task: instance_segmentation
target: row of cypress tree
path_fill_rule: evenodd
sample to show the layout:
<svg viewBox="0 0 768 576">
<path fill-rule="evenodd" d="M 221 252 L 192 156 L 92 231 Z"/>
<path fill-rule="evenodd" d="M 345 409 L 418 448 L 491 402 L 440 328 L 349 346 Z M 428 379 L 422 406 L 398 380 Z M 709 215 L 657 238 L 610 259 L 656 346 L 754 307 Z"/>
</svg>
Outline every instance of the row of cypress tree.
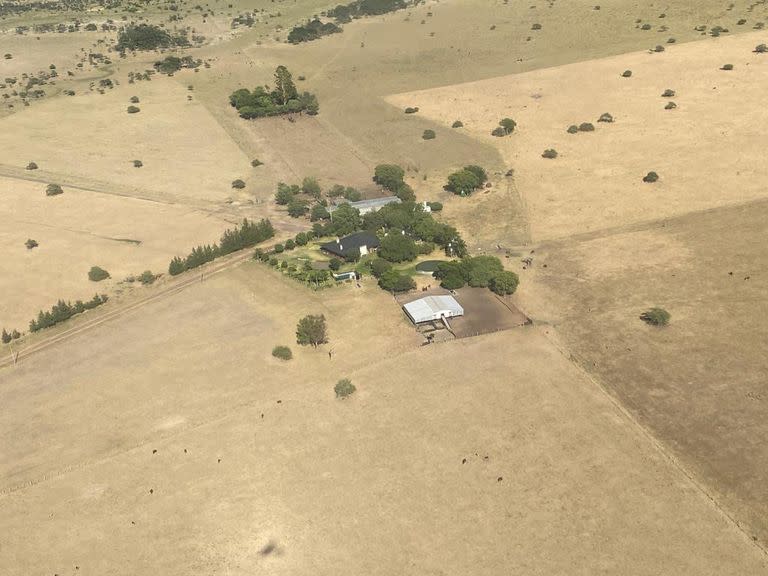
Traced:
<svg viewBox="0 0 768 576">
<path fill-rule="evenodd" d="M 50 311 L 40 311 L 36 320 L 30 321 L 30 331 L 35 332 L 53 326 L 87 310 L 92 309 L 106 302 L 109 298 L 105 295 L 95 294 L 91 300 L 84 302 L 78 299 L 74 305 L 67 301 L 60 300 L 52 307 Z"/>
<path fill-rule="evenodd" d="M 274 236 L 274 229 L 270 221 L 266 218 L 256 223 L 245 218 L 241 225 L 235 228 L 226 230 L 223 234 L 218 244 L 196 246 L 186 258 L 174 257 L 169 266 L 169 275 L 178 275 L 186 270 L 198 267 L 219 257 L 228 254 L 253 246 Z"/>
</svg>

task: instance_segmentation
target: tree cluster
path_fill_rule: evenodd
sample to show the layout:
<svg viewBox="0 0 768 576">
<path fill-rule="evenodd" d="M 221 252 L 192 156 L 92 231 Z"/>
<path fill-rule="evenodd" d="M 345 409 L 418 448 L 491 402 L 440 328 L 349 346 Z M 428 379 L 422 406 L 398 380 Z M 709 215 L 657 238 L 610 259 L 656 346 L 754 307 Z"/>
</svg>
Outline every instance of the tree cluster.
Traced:
<svg viewBox="0 0 768 576">
<path fill-rule="evenodd" d="M 324 36 L 342 32 L 342 28 L 332 22 L 323 22 L 316 18 L 303 25 L 294 27 L 289 33 L 287 39 L 289 43 L 294 44 L 316 40 Z"/>
<path fill-rule="evenodd" d="M 390 292 L 406 292 L 415 288 L 415 281 L 409 276 L 393 269 L 392 264 L 388 261 L 382 258 L 376 258 L 369 263 L 372 275 L 377 278 L 379 287 Z"/>
<path fill-rule="evenodd" d="M 463 169 L 449 175 L 447 183 L 444 188 L 458 195 L 465 196 L 482 187 L 488 179 L 486 172 L 482 167 L 475 165 L 467 165 Z"/>
<path fill-rule="evenodd" d="M 108 296 L 96 294 L 92 299 L 86 302 L 78 300 L 73 304 L 60 300 L 50 310 L 45 312 L 41 310 L 38 315 L 37 319 L 30 322 L 30 331 L 35 332 L 53 326 L 87 310 L 92 309 L 104 303 L 108 300 Z"/>
<path fill-rule="evenodd" d="M 327 16 L 335 18 L 339 23 L 348 23 L 354 18 L 372 15 L 380 15 L 402 9 L 407 7 L 408 3 L 404 0 L 356 0 L 344 5 L 339 5 L 327 11 Z"/>
<path fill-rule="evenodd" d="M 191 56 L 184 56 L 180 58 L 176 56 L 168 56 L 162 60 L 156 61 L 153 66 L 156 70 L 161 73 L 170 75 L 184 68 L 188 68 L 192 69 L 197 68 L 202 64 L 202 60 L 192 58 Z"/>
<path fill-rule="evenodd" d="M 421 204 L 412 202 L 385 205 L 377 211 L 365 214 L 362 219 L 362 229 L 371 231 L 381 234 L 391 232 L 390 236 L 404 234 L 411 239 L 419 241 L 424 244 L 436 245 L 445 250 L 448 256 L 464 257 L 467 253 L 466 245 L 457 230 L 452 226 L 436 221 L 430 212 L 425 212 Z M 338 210 L 334 214 L 335 221 Z"/>
<path fill-rule="evenodd" d="M 404 202 L 415 201 L 415 194 L 410 186 L 404 180 L 405 172 L 400 166 L 393 164 L 380 164 L 375 167 L 373 181 L 383 188 L 399 198 Z"/>
<path fill-rule="evenodd" d="M 13 329 L 10 333 L 4 328 L 0 336 L 0 340 L 3 344 L 7 344 L 16 339 L 20 338 L 21 334 L 17 330 Z"/>
<path fill-rule="evenodd" d="M 130 24 L 121 29 L 118 35 L 118 41 L 116 45 L 116 50 L 120 52 L 140 50 L 155 50 L 159 48 L 167 48 L 173 46 L 185 46 L 190 44 L 184 35 L 172 36 L 169 32 L 158 26 L 144 23 L 141 24 Z"/>
<path fill-rule="evenodd" d="M 232 229 L 225 230 L 218 244 L 196 246 L 186 258 L 174 257 L 169 266 L 169 274 L 178 275 L 186 270 L 198 267 L 219 257 L 245 248 L 253 246 L 274 236 L 274 228 L 269 220 L 263 219 L 257 223 L 244 218 L 242 225 Z"/>
<path fill-rule="evenodd" d="M 502 295 L 514 293 L 519 282 L 518 276 L 513 272 L 504 270 L 501 260 L 493 256 L 482 256 L 472 257 L 468 256 L 459 261 L 455 260 L 439 264 L 433 276 L 441 281 L 441 286 L 447 289 L 454 290 L 462 287 L 466 284 L 473 287 L 487 287 L 496 293 Z"/>
<path fill-rule="evenodd" d="M 245 88 L 238 89 L 230 95 L 230 104 L 237 109 L 241 117 L 247 119 L 305 112 L 310 115 L 316 115 L 319 111 L 319 106 L 316 96 L 308 92 L 298 93 L 291 74 L 286 67 L 281 65 L 276 68 L 275 75 L 275 85 L 272 90 L 267 86 L 258 86 L 252 91 Z"/>
</svg>

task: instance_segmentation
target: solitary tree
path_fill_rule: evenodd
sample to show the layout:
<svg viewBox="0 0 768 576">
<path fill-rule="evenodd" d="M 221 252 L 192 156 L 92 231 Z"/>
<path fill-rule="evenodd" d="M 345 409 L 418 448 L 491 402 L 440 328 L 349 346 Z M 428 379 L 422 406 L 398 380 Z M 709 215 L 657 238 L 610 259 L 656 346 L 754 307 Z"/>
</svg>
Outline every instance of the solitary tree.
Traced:
<svg viewBox="0 0 768 576">
<path fill-rule="evenodd" d="M 327 329 L 324 315 L 307 315 L 298 322 L 296 331 L 297 341 L 298 345 L 310 345 L 315 347 L 327 342 Z"/>
<path fill-rule="evenodd" d="M 275 94 L 277 94 L 280 104 L 285 105 L 290 100 L 297 99 L 298 94 L 297 90 L 293 82 L 291 74 L 285 66 L 281 65 L 276 68 L 274 77 L 275 79 Z"/>
</svg>

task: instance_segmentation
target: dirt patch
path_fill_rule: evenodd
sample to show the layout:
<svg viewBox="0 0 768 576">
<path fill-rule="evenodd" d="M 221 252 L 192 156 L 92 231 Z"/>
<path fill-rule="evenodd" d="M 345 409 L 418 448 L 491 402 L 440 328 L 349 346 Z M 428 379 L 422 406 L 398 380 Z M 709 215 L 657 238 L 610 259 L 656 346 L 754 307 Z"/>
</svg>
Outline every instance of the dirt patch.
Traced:
<svg viewBox="0 0 768 576">
<path fill-rule="evenodd" d="M 439 287 L 397 296 L 396 300 L 400 306 L 430 295 L 453 295 L 465 311 L 463 316 L 447 319 L 455 338 L 464 338 L 506 330 L 528 324 L 530 320 L 513 304 L 509 298 L 502 298 L 485 288 L 478 288 L 466 287 L 453 291 L 446 290 Z M 420 325 L 419 330 L 422 334 L 438 332 L 434 337 L 438 341 L 449 339 L 441 332 L 449 332 L 441 322 L 432 322 Z"/>
</svg>

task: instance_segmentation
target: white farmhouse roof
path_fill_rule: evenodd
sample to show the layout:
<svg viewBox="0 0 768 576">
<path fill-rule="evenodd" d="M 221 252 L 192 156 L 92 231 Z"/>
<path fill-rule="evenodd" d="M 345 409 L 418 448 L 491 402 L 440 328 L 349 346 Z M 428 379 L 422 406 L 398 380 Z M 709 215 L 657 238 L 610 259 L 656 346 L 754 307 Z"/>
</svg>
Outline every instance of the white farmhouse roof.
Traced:
<svg viewBox="0 0 768 576">
<path fill-rule="evenodd" d="M 430 296 L 405 304 L 403 307 L 410 318 L 416 323 L 440 319 L 442 317 L 449 317 L 462 316 L 464 311 L 460 304 L 451 295 L 439 295 L 437 296 Z"/>
</svg>

